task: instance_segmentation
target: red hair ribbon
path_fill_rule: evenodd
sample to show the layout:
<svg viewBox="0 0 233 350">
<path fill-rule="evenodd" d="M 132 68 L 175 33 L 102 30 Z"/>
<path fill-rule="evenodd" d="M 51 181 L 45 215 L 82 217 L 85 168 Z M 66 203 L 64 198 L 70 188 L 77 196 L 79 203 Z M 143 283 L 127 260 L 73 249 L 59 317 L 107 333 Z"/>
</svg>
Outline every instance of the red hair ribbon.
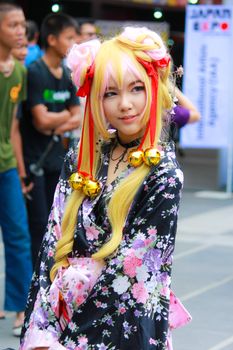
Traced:
<svg viewBox="0 0 233 350">
<path fill-rule="evenodd" d="M 151 62 L 146 61 L 139 58 L 137 58 L 138 62 L 144 67 L 149 77 L 151 77 L 152 99 L 151 103 L 150 116 L 148 124 L 140 145 L 139 148 L 141 150 L 146 137 L 149 130 L 150 128 L 150 139 L 151 147 L 153 147 L 156 133 L 156 123 L 157 105 L 158 83 L 158 75 L 157 68 L 163 68 L 167 67 L 170 61 L 170 57 L 171 56 L 167 55 L 165 57 L 159 60 Z"/>
<path fill-rule="evenodd" d="M 146 137 L 149 130 L 150 128 L 150 139 L 151 147 L 153 147 L 155 138 L 156 130 L 156 122 L 157 102 L 158 82 L 158 73 L 156 67 L 156 61 L 152 63 L 138 58 L 138 62 L 144 67 L 148 75 L 151 79 L 152 96 L 150 114 L 149 121 L 144 135 L 140 145 L 139 148 L 141 150 Z"/>
<path fill-rule="evenodd" d="M 170 62 L 171 59 L 169 55 L 167 54 L 165 57 L 159 60 L 153 62 L 153 65 L 154 63 L 156 67 L 160 68 L 164 68 L 168 66 Z"/>
<path fill-rule="evenodd" d="M 93 173 L 94 153 L 94 124 L 93 117 L 90 105 L 90 99 L 88 94 L 86 102 L 84 115 L 84 119 L 80 144 L 79 154 L 78 158 L 77 171 L 85 177 L 93 179 Z M 87 107 L 89 112 L 88 119 L 88 131 L 89 135 L 90 165 L 90 171 L 91 172 L 87 173 L 81 170 L 81 166 L 83 155 L 83 148 L 84 130 L 86 126 L 87 121 L 87 117 L 86 113 Z"/>
<path fill-rule="evenodd" d="M 92 65 L 88 67 L 85 78 L 83 85 L 80 87 L 79 88 L 76 94 L 77 96 L 84 97 L 90 94 L 91 86 L 94 74 L 94 64 L 92 64 Z"/>
<path fill-rule="evenodd" d="M 87 97 L 85 106 L 84 119 L 81 138 L 80 143 L 80 147 L 78 160 L 77 169 L 79 173 L 86 177 L 91 178 L 93 177 L 93 171 L 94 153 L 93 155 L 94 149 L 93 150 L 94 144 L 94 125 L 93 118 L 90 105 L 90 92 L 93 78 L 94 74 L 94 64 L 93 64 L 87 69 L 86 76 L 84 82 L 84 83 L 78 90 L 76 94 L 77 96 L 84 97 L 88 96 Z M 81 170 L 81 166 L 83 155 L 83 149 L 84 129 L 85 127 L 87 122 L 86 118 L 86 114 L 87 108 L 89 113 L 88 128 L 89 135 L 90 155 L 90 172 L 89 174 Z"/>
</svg>

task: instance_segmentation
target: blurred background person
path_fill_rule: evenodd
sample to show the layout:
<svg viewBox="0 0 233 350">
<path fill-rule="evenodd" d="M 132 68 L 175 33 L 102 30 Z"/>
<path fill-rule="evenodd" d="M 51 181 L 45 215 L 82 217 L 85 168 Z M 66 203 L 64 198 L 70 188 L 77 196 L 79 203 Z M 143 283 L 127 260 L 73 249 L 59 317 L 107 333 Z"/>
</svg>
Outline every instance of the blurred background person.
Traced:
<svg viewBox="0 0 233 350">
<path fill-rule="evenodd" d="M 73 18 L 63 13 L 57 14 L 50 14 L 46 16 L 42 23 L 41 30 L 41 36 L 44 53 L 43 57 L 29 65 L 28 70 L 28 98 L 26 111 L 22 113 L 23 116 L 20 121 L 23 138 L 23 147 L 26 165 L 28 171 L 33 177 L 34 186 L 30 194 L 32 200 L 27 200 L 27 204 L 32 245 L 32 256 L 34 266 L 37 259 L 38 253 L 47 223 L 49 213 L 53 200 L 54 192 L 59 176 L 65 152 L 61 137 L 65 132 L 79 127 L 81 118 L 80 113 L 79 100 L 76 94 L 76 90 L 70 79 L 70 72 L 63 62 L 63 59 L 69 49 L 73 44 L 76 33 L 76 27 Z"/>
<path fill-rule="evenodd" d="M 199 111 L 189 98 L 182 93 L 181 90 L 176 87 L 175 88 L 175 96 L 177 100 L 177 103 L 174 109 L 174 113 L 172 116 L 171 120 L 176 124 L 178 128 L 181 128 L 187 124 L 194 123 L 199 121 L 201 117 Z"/>
<path fill-rule="evenodd" d="M 97 29 L 94 21 L 90 19 L 84 19 L 79 21 L 78 20 L 77 29 L 77 35 L 75 41 L 78 44 L 86 42 L 90 40 L 93 40 L 97 38 Z M 81 124 L 79 128 L 68 133 L 66 133 L 64 140 L 65 145 L 68 149 L 68 146 L 73 144 L 73 142 L 77 142 L 75 140 L 79 139 L 81 135 Z M 79 97 L 81 110 L 81 114 L 83 117 L 84 113 L 86 97 Z"/>
<path fill-rule="evenodd" d="M 176 143 L 176 147 L 178 154 L 182 156 L 185 154 L 181 148 L 179 143 L 180 139 L 180 131 L 185 125 L 198 122 L 200 120 L 201 116 L 197 108 L 194 104 L 178 87 L 177 79 L 182 78 L 183 74 L 183 68 L 184 67 L 180 66 L 175 68 L 173 74 L 173 82 L 171 86 L 171 89 L 174 100 L 174 106 L 171 112 L 170 116 L 169 125 L 170 123 L 169 138 L 171 139 Z"/>
<path fill-rule="evenodd" d="M 39 34 L 39 30 L 37 25 L 35 21 L 31 20 L 27 20 L 26 23 L 26 31 L 28 42 L 28 52 L 25 60 L 25 64 L 27 67 L 33 62 L 42 57 L 43 53 L 43 52 L 38 44 Z"/>
<path fill-rule="evenodd" d="M 97 36 L 97 31 L 96 27 L 95 22 L 89 19 L 85 20 L 81 20 L 80 19 L 79 24 L 80 42 L 85 42 L 89 40 L 95 39 Z"/>
<path fill-rule="evenodd" d="M 31 187 L 30 180 L 27 178 L 22 155 L 21 142 L 21 138 L 16 117 L 17 109 L 18 104 L 26 98 L 26 72 L 24 67 L 16 60 L 12 56 L 12 49 L 20 45 L 25 35 L 25 18 L 22 9 L 16 5 L 5 3 L 0 3 L 0 225 L 2 233 L 5 255 L 5 296 L 4 309 L 12 312 L 16 312 L 16 317 L 14 323 L 13 333 L 16 337 L 20 335 L 24 317 L 24 313 L 28 291 L 32 273 L 30 246 L 30 238 L 28 227 L 26 210 L 22 190 L 25 194 Z M 4 319 L 5 313 L 1 310 L 0 318 Z"/>
</svg>

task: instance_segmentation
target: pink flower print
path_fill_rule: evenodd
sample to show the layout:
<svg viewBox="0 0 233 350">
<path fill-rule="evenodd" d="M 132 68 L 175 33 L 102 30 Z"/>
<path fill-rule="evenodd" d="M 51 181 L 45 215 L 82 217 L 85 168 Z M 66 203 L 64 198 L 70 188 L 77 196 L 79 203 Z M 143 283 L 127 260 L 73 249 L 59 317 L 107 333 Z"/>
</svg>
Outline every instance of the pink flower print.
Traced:
<svg viewBox="0 0 233 350">
<path fill-rule="evenodd" d="M 82 336 L 78 338 L 79 345 L 82 345 L 87 344 L 88 340 L 85 336 Z"/>
<path fill-rule="evenodd" d="M 104 295 L 108 295 L 109 293 L 108 287 L 104 286 L 103 288 L 102 286 L 102 294 Z"/>
<path fill-rule="evenodd" d="M 148 229 L 148 234 L 153 236 L 157 234 L 157 229 Z"/>
<path fill-rule="evenodd" d="M 84 297 L 80 295 L 81 296 L 77 296 L 76 301 L 76 302 L 78 306 L 82 304 L 85 300 L 85 298 Z"/>
<path fill-rule="evenodd" d="M 154 345 L 156 345 L 156 341 L 152 338 L 149 339 L 149 344 Z"/>
<path fill-rule="evenodd" d="M 168 179 L 168 183 L 171 185 L 175 185 L 175 181 L 176 183 L 175 178 L 171 177 Z"/>
<path fill-rule="evenodd" d="M 68 327 L 69 327 L 70 330 L 73 331 L 75 330 L 77 326 L 76 325 L 74 322 L 70 322 Z"/>
<path fill-rule="evenodd" d="M 163 287 L 161 290 L 161 295 L 165 297 L 169 298 L 170 289 L 167 287 Z"/>
<path fill-rule="evenodd" d="M 49 250 L 48 255 L 49 257 L 53 257 L 54 256 L 54 252 L 51 250 Z"/>
<path fill-rule="evenodd" d="M 131 253 L 131 254 L 124 259 L 123 265 L 124 273 L 130 277 L 132 278 L 136 276 L 136 267 L 141 266 L 142 264 L 142 260 L 137 258 L 134 254 Z"/>
<path fill-rule="evenodd" d="M 120 307 L 119 309 L 119 313 L 122 314 L 123 314 L 127 311 L 126 310 L 124 307 Z"/>
<path fill-rule="evenodd" d="M 53 228 L 55 235 L 55 236 L 58 240 L 61 236 L 61 228 L 57 223 L 56 226 L 55 224 Z"/>
<path fill-rule="evenodd" d="M 139 282 L 134 284 L 132 290 L 133 297 L 135 298 L 138 303 L 142 303 L 144 304 L 147 300 L 149 296 L 147 291 L 145 287 L 143 282 L 141 281 Z"/>
<path fill-rule="evenodd" d="M 99 233 L 99 232 L 94 226 L 90 226 L 86 228 L 86 235 L 87 239 L 93 241 L 94 239 L 98 239 Z"/>
<path fill-rule="evenodd" d="M 153 241 L 152 239 L 146 239 L 144 242 L 145 246 L 149 246 Z"/>
<path fill-rule="evenodd" d="M 76 285 L 76 289 L 81 290 L 83 287 L 83 283 L 82 282 L 78 282 Z"/>
</svg>

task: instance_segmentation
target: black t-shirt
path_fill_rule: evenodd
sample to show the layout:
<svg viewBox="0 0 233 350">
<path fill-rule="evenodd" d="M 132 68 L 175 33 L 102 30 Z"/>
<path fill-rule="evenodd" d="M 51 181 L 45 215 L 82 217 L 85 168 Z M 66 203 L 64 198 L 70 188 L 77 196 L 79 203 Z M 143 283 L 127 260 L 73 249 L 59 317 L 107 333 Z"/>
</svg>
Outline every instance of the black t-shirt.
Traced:
<svg viewBox="0 0 233 350">
<path fill-rule="evenodd" d="M 36 163 L 38 160 L 45 151 L 53 136 L 48 136 L 41 133 L 33 126 L 33 118 L 31 112 L 31 108 L 39 104 L 44 104 L 50 112 L 59 112 L 71 106 L 79 105 L 79 100 L 76 94 L 76 89 L 71 80 L 68 68 L 63 65 L 63 74 L 61 79 L 58 79 L 52 75 L 47 66 L 41 58 L 39 60 L 31 64 L 28 69 L 28 98 L 27 102 L 24 106 L 23 114 L 20 120 L 20 124 L 22 136 L 24 156 L 26 164 Z M 55 143 L 45 159 L 43 168 L 48 171 L 60 171 L 62 165 L 65 151 L 60 138 L 59 142 Z"/>
</svg>

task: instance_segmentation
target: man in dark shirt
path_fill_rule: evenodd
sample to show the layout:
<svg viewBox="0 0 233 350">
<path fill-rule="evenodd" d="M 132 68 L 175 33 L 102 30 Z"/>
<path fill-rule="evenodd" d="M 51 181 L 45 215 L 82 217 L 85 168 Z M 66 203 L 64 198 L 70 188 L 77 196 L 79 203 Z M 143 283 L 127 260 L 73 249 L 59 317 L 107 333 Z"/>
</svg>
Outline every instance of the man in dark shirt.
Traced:
<svg viewBox="0 0 233 350">
<path fill-rule="evenodd" d="M 36 62 L 32 63 L 28 69 L 28 97 L 27 110 L 21 119 L 21 130 L 23 137 L 23 141 L 24 155 L 27 168 L 34 176 L 33 178 L 34 186 L 31 193 L 31 199 L 27 202 L 32 245 L 33 264 L 35 263 L 46 226 L 50 209 L 52 204 L 54 192 L 61 168 L 65 152 L 61 137 L 65 132 L 78 128 L 81 120 L 79 101 L 77 97 L 75 88 L 72 84 L 69 70 L 63 65 L 62 61 L 67 51 L 74 42 L 76 33 L 75 28 L 75 23 L 72 18 L 64 14 L 50 14 L 44 19 L 41 29 L 41 34 L 42 42 L 45 52 L 44 56 Z M 40 162 L 39 171 L 38 170 L 38 161 Z M 43 158 L 42 162 L 39 161 Z"/>
</svg>

